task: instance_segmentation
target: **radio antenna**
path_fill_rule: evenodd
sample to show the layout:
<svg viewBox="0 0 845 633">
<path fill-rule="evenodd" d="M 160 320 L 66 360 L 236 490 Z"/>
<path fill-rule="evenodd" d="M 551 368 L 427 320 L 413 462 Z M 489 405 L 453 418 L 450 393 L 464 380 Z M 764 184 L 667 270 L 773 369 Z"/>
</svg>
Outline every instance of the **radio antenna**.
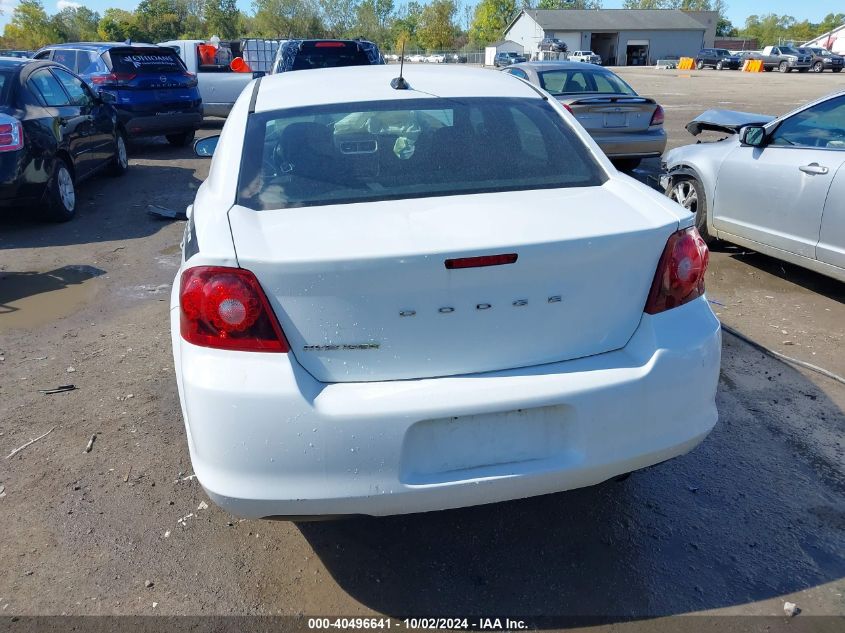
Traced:
<svg viewBox="0 0 845 633">
<path fill-rule="evenodd" d="M 408 83 L 403 76 L 403 72 L 405 56 L 404 54 L 405 50 L 405 40 L 403 39 L 400 57 L 400 71 L 399 76 L 393 79 L 390 84 L 393 89 L 400 90 L 408 90 L 410 87 Z"/>
</svg>

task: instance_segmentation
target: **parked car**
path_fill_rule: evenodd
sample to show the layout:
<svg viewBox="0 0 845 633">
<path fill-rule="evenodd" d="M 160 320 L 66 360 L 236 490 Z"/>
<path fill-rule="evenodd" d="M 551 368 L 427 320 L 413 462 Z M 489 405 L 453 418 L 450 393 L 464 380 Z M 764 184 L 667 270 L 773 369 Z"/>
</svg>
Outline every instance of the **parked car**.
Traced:
<svg viewBox="0 0 845 633">
<path fill-rule="evenodd" d="M 406 57 L 407 61 L 415 63 L 420 63 L 425 61 L 425 56 L 421 54 L 412 54 Z"/>
<path fill-rule="evenodd" d="M 661 194 L 617 172 L 563 106 L 524 83 L 481 69 L 405 68 L 410 90 L 395 89 L 396 66 L 271 75 L 245 89 L 219 136 L 197 141 L 198 155 L 216 153 L 189 213 L 183 257 L 170 302 L 174 364 L 194 472 L 213 501 L 239 516 L 287 518 L 349 514 L 390 515 L 474 505 L 588 486 L 687 452 L 704 439 L 717 420 L 715 397 L 720 365 L 720 326 L 703 294 L 708 251 L 692 225 L 694 217 Z"/>
<path fill-rule="evenodd" d="M 196 75 L 205 116 L 226 117 L 243 89 L 255 76 L 269 72 L 272 67 L 280 41 L 263 39 L 229 40 L 214 41 L 193 39 L 161 42 L 159 46 L 167 47 L 175 51 L 185 64 L 188 70 Z M 232 62 L 239 57 L 246 65 L 243 72 L 234 70 Z"/>
<path fill-rule="evenodd" d="M 601 57 L 591 51 L 574 51 L 566 58 L 570 61 L 573 61 L 589 63 L 601 65 L 602 61 Z"/>
<path fill-rule="evenodd" d="M 35 52 L 27 50 L 0 50 L 0 57 L 7 57 L 22 58 L 27 59 L 32 58 Z"/>
<path fill-rule="evenodd" d="M 0 60 L 0 193 L 0 207 L 38 208 L 48 220 L 67 221 L 74 217 L 77 207 L 77 184 L 105 169 L 115 175 L 123 175 L 128 169 L 125 132 L 120 124 L 109 94 L 96 95 L 83 80 L 63 66 L 53 62 L 6 58 Z"/>
<path fill-rule="evenodd" d="M 429 63 L 445 63 L 446 59 L 446 55 L 442 53 L 436 53 L 430 55 L 426 57 L 425 61 Z"/>
<path fill-rule="evenodd" d="M 555 37 L 545 37 L 538 43 L 538 50 L 542 51 L 559 52 L 565 53 L 569 49 L 566 43 Z"/>
<path fill-rule="evenodd" d="M 812 102 L 773 120 L 769 116 L 718 110 L 706 112 L 688 124 L 687 129 L 696 134 L 703 130 L 726 132 L 730 135 L 718 142 L 696 144 L 674 149 L 665 155 L 665 174 L 661 181 L 668 195 L 696 215 L 698 229 L 705 239 L 722 239 L 816 271 L 845 282 L 845 167 L 845 90 Z"/>
<path fill-rule="evenodd" d="M 807 54 L 803 54 L 793 47 L 792 46 L 769 46 L 765 47 L 759 57 L 755 57 L 763 60 L 764 70 L 767 71 L 777 70 L 782 73 L 787 73 L 797 69 L 800 72 L 807 72 L 810 68 L 812 56 Z"/>
<path fill-rule="evenodd" d="M 79 75 L 94 89 L 110 95 L 121 125 L 128 138 L 164 135 L 170 144 L 178 146 L 190 145 L 203 118 L 203 109 L 196 76 L 190 72 L 172 49 L 146 44 L 80 43 L 50 45 L 35 53 L 35 59 L 50 60 L 63 65 Z"/>
<path fill-rule="evenodd" d="M 503 71 L 527 81 L 549 92 L 571 112 L 590 134 L 609 158 L 621 169 L 634 169 L 643 158 L 661 156 L 668 140 L 664 128 L 664 109 L 652 99 L 640 96 L 623 80 L 607 68 L 586 65 L 579 62 L 561 62 L 533 62 L 520 64 L 509 67 Z"/>
<path fill-rule="evenodd" d="M 468 60 L 466 55 L 458 53 L 452 53 L 446 55 L 445 59 L 445 63 L 460 63 L 462 64 L 467 63 Z"/>
<path fill-rule="evenodd" d="M 513 64 L 525 62 L 527 58 L 523 55 L 515 52 L 498 52 L 494 58 L 494 67 L 505 67 Z"/>
<path fill-rule="evenodd" d="M 842 56 L 831 53 L 829 50 L 819 47 L 801 47 L 797 49 L 800 53 L 811 56 L 811 72 L 821 73 L 825 70 L 830 70 L 835 73 L 841 72 L 845 64 L 845 60 Z"/>
<path fill-rule="evenodd" d="M 696 68 L 700 70 L 706 68 L 713 68 L 717 70 L 729 69 L 734 70 L 738 69 L 742 66 L 743 62 L 740 57 L 732 54 L 729 50 L 720 48 L 705 48 L 700 51 L 695 59 Z"/>
</svg>

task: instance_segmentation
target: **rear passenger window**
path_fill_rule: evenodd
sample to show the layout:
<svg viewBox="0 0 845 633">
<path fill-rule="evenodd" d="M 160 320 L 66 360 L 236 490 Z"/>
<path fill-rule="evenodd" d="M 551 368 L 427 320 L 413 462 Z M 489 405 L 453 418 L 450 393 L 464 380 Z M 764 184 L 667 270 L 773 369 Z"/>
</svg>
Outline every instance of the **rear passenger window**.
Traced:
<svg viewBox="0 0 845 633">
<path fill-rule="evenodd" d="M 88 106 L 92 104 L 92 99 L 81 80 L 59 69 L 54 69 L 53 73 L 59 80 L 71 98 L 71 104 L 81 106 Z"/>
<path fill-rule="evenodd" d="M 39 97 L 43 105 L 53 107 L 65 106 L 71 104 L 67 94 L 63 89 L 61 85 L 51 72 L 45 68 L 41 70 L 36 71 L 30 76 L 29 83 L 32 88 L 34 93 Z"/>
<path fill-rule="evenodd" d="M 94 51 L 79 51 L 78 61 L 78 74 L 83 75 L 88 75 L 108 72 L 106 65 L 98 53 Z"/>
<path fill-rule="evenodd" d="M 62 49 L 54 51 L 53 61 L 62 65 L 75 72 L 77 67 L 76 62 L 76 58 L 77 54 L 76 50 L 67 50 Z"/>
</svg>

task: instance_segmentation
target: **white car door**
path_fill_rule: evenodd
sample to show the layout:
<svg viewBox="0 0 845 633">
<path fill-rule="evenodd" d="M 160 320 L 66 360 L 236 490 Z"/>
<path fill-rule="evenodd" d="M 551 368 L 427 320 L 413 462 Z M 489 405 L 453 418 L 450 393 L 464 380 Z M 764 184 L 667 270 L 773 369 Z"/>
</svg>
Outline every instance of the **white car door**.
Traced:
<svg viewBox="0 0 845 633">
<path fill-rule="evenodd" d="M 737 146 L 727 157 L 720 168 L 713 205 L 713 222 L 716 229 L 808 258 L 815 258 L 825 206 L 834 176 L 845 162 L 845 96 L 840 95 L 809 107 L 775 124 L 764 147 Z"/>
<path fill-rule="evenodd" d="M 845 164 L 842 165 L 836 174 L 827 199 L 822 218 L 820 237 L 817 249 L 817 257 L 819 261 L 839 267 L 845 271 Z"/>
</svg>

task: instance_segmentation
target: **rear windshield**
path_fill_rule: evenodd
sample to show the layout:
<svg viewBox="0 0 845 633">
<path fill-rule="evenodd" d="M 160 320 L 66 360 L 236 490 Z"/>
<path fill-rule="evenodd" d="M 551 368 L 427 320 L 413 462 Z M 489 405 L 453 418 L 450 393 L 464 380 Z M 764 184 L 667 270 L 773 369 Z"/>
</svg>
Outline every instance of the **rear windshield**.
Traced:
<svg viewBox="0 0 845 633">
<path fill-rule="evenodd" d="M 8 105 L 10 98 L 10 88 L 12 81 L 12 76 L 10 73 L 0 72 L 0 104 Z"/>
<path fill-rule="evenodd" d="M 292 63 L 292 70 L 303 70 L 321 68 L 367 65 L 371 64 L 370 60 L 367 55 L 357 44 L 336 42 L 319 42 L 314 44 L 303 43 Z"/>
<path fill-rule="evenodd" d="M 553 95 L 558 95 L 576 93 L 591 93 L 614 94 L 636 95 L 635 91 L 626 83 L 614 74 L 604 71 L 576 68 L 578 69 L 561 69 L 551 70 L 539 73 L 541 86 Z"/>
<path fill-rule="evenodd" d="M 113 71 L 117 73 L 160 73 L 183 72 L 184 66 L 174 50 L 166 48 L 144 48 L 140 49 L 113 49 L 109 53 Z"/>
<path fill-rule="evenodd" d="M 239 181 L 238 204 L 257 210 L 347 203 L 533 189 L 596 186 L 604 182 L 605 175 L 581 140 L 548 103 L 539 99 L 474 98 L 470 99 L 422 99 L 330 105 L 258 113 L 249 116 Z"/>
</svg>

